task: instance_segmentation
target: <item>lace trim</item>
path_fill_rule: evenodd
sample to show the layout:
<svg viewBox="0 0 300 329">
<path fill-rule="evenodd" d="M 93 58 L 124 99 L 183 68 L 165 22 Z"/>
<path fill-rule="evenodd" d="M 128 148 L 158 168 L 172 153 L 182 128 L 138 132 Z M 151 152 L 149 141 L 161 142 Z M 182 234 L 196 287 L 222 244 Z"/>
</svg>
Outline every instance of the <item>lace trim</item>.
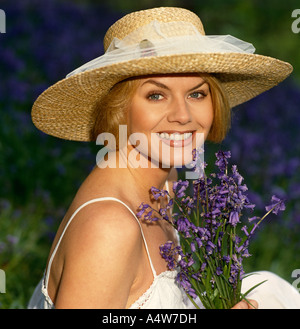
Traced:
<svg viewBox="0 0 300 329">
<path fill-rule="evenodd" d="M 175 279 L 177 272 L 173 270 L 167 270 L 169 271 L 165 271 L 156 276 L 155 277 L 152 283 L 148 289 L 130 306 L 130 309 L 140 309 L 146 304 L 153 294 L 154 288 L 157 282 L 160 278 L 164 278 Z"/>
<path fill-rule="evenodd" d="M 175 279 L 175 277 L 177 273 L 176 271 L 172 271 L 168 270 L 170 271 L 165 271 L 156 276 L 155 277 L 152 283 L 148 289 L 130 306 L 130 309 L 135 308 L 139 309 L 143 307 L 150 298 L 153 293 L 157 280 L 164 277 L 166 278 Z M 48 292 L 47 288 L 45 284 L 45 275 L 42 281 L 42 286 L 41 290 L 43 295 L 44 295 L 45 299 L 51 307 L 54 307 L 54 304 L 49 295 Z"/>
<path fill-rule="evenodd" d="M 51 307 L 54 307 L 54 304 L 49 295 L 48 292 L 47 288 L 45 284 L 45 275 L 42 281 L 42 286 L 41 290 L 43 295 L 44 295 L 45 299 Z"/>
</svg>

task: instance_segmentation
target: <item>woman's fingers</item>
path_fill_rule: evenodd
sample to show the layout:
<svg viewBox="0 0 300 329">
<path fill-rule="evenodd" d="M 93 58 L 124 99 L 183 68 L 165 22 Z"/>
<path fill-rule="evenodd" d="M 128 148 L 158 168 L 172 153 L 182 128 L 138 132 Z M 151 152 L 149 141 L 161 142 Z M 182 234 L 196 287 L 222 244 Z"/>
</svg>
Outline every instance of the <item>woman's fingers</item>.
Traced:
<svg viewBox="0 0 300 329">
<path fill-rule="evenodd" d="M 240 302 L 233 307 L 231 308 L 234 309 L 257 309 L 258 307 L 258 303 L 254 300 L 248 299 L 249 303 L 245 300 L 240 301 Z"/>
</svg>

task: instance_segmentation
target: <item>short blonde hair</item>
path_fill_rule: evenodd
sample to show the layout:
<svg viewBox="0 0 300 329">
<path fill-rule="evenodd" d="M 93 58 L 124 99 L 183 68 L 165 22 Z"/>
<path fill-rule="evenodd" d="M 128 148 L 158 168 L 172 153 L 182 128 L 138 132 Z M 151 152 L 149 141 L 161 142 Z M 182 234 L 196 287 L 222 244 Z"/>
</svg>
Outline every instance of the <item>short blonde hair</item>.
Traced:
<svg viewBox="0 0 300 329">
<path fill-rule="evenodd" d="M 96 112 L 96 119 L 91 134 L 91 139 L 96 140 L 98 135 L 103 132 L 112 133 L 116 139 L 118 150 L 119 130 L 119 125 L 126 124 L 127 122 L 127 114 L 134 94 L 139 85 L 139 78 L 130 78 L 117 83 L 97 106 L 95 110 Z M 211 129 L 206 139 L 219 144 L 225 137 L 230 127 L 231 113 L 229 103 L 221 84 L 217 78 L 209 74 L 199 74 L 209 85 L 211 94 L 214 112 L 214 117 Z"/>
<path fill-rule="evenodd" d="M 130 104 L 134 94 L 139 84 L 138 80 L 134 79 L 128 79 L 120 82 L 113 86 L 109 92 L 96 107 L 95 112 L 96 119 L 93 128 L 91 132 L 91 140 L 96 140 L 98 135 L 103 132 L 111 133 L 115 136 L 117 149 L 119 145 L 119 125 L 126 124 L 127 122 L 127 115 Z"/>
<path fill-rule="evenodd" d="M 212 75 L 206 75 L 202 76 L 205 81 L 209 84 L 212 101 L 214 112 L 214 116 L 212 125 L 209 133 L 207 137 L 207 141 L 208 140 L 215 143 L 219 143 L 223 141 L 226 135 L 230 128 L 231 124 L 231 110 L 228 99 L 223 89 L 222 85 L 218 79 Z"/>
</svg>

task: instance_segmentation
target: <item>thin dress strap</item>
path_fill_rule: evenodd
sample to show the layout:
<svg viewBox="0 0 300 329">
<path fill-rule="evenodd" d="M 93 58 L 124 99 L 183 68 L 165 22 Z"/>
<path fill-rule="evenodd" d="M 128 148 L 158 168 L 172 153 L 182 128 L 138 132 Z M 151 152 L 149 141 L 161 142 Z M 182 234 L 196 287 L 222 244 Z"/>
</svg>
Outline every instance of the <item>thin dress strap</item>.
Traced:
<svg viewBox="0 0 300 329">
<path fill-rule="evenodd" d="M 167 180 L 165 184 L 167 192 L 170 193 L 169 188 L 169 184 Z"/>
<path fill-rule="evenodd" d="M 145 238 L 143 232 L 142 227 L 138 219 L 133 211 L 122 201 L 116 198 L 112 197 L 104 197 L 100 198 L 96 198 L 88 201 L 80 206 L 73 214 L 67 223 L 57 243 L 49 260 L 49 261 L 45 277 L 45 281 L 44 284 L 46 288 L 48 287 L 48 283 L 49 279 L 51 266 L 55 255 L 62 239 L 70 223 L 80 210 L 88 205 L 96 202 L 105 201 L 115 201 L 120 203 L 126 207 L 131 213 L 139 224 L 142 236 L 147 254 L 152 272 L 154 277 L 154 279 L 157 275 L 153 265 Z"/>
</svg>

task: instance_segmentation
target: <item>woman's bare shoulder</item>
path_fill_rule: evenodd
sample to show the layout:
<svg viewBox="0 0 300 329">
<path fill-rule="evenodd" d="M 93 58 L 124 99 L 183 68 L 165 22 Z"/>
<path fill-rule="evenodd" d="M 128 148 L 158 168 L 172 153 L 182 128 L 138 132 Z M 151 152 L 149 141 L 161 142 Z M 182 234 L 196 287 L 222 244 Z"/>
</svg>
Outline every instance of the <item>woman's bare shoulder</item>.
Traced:
<svg viewBox="0 0 300 329">
<path fill-rule="evenodd" d="M 58 294 L 56 307 L 96 307 L 100 308 L 111 307 L 123 307 L 127 300 L 131 285 L 133 284 L 137 271 L 138 261 L 141 256 L 142 237 L 139 225 L 134 217 L 126 207 L 118 202 L 112 201 L 102 201 L 90 204 L 82 209 L 78 213 L 70 225 L 66 233 L 64 245 L 64 269 Z M 119 297 L 116 299 L 116 293 Z M 98 298 L 102 295 L 102 299 Z"/>
<path fill-rule="evenodd" d="M 78 212 L 76 216 L 71 223 L 69 231 L 66 234 L 66 240 L 68 241 L 69 247 L 76 248 L 77 242 L 79 241 L 86 247 L 92 248 L 93 247 L 97 248 L 97 250 L 101 250 L 98 245 L 107 244 L 106 249 L 118 248 L 119 247 L 141 242 L 141 232 L 139 224 L 133 215 L 125 206 L 118 202 L 111 200 L 105 200 L 93 203 L 86 206 Z"/>
</svg>

